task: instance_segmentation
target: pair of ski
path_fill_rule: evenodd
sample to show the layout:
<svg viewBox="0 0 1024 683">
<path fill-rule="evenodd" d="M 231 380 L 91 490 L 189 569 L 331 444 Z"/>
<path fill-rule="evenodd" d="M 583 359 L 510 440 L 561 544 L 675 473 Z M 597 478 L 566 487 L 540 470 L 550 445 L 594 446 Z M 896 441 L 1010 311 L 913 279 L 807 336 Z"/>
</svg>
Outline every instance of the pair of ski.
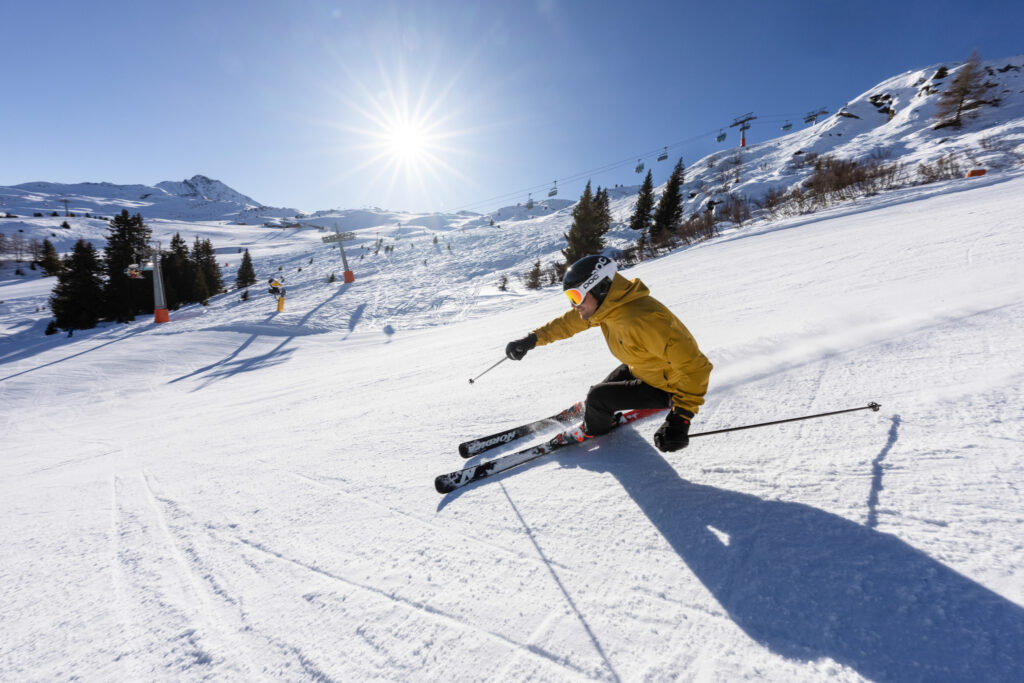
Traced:
<svg viewBox="0 0 1024 683">
<path fill-rule="evenodd" d="M 490 461 L 435 477 L 435 488 L 440 493 L 445 494 L 472 483 L 526 463 L 548 454 L 558 449 L 584 442 L 590 438 L 584 435 L 580 427 L 576 426 L 559 433 L 544 443 L 503 456 Z M 584 403 L 580 402 L 550 417 L 460 444 L 459 453 L 464 458 L 469 458 L 543 429 L 553 422 L 568 424 L 582 420 Z M 617 427 L 657 413 L 664 409 L 639 409 L 617 414 L 613 427 Z"/>
</svg>

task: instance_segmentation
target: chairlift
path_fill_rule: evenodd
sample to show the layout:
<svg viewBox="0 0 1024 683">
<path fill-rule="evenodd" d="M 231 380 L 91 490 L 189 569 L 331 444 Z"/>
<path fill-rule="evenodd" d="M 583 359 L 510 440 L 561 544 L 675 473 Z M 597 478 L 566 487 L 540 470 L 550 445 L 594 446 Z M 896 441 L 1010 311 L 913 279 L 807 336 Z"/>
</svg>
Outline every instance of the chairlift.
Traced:
<svg viewBox="0 0 1024 683">
<path fill-rule="evenodd" d="M 805 124 L 816 125 L 819 117 L 826 116 L 828 113 L 825 108 L 820 108 L 819 110 L 808 113 L 805 118 L 804 121 Z"/>
<path fill-rule="evenodd" d="M 725 141 L 727 136 L 727 134 L 723 131 L 725 130 L 720 129 L 720 133 L 716 136 L 716 141 L 720 143 Z"/>
<path fill-rule="evenodd" d="M 788 121 L 782 126 L 782 130 L 786 132 L 790 131 L 792 129 L 793 125 L 790 121 Z"/>
<path fill-rule="evenodd" d="M 642 159 L 638 159 L 638 162 L 635 168 L 635 172 L 639 174 L 643 171 L 645 167 L 644 163 Z"/>
<path fill-rule="evenodd" d="M 143 276 L 139 264 L 135 263 L 128 265 L 124 272 L 130 279 L 141 279 Z"/>
<path fill-rule="evenodd" d="M 663 149 L 663 152 L 658 155 L 657 160 L 659 162 L 663 161 L 668 159 L 667 146 Z"/>
<path fill-rule="evenodd" d="M 527 210 L 532 210 L 534 206 L 534 203 L 532 197 L 532 193 L 530 193 L 526 205 Z"/>
<path fill-rule="evenodd" d="M 557 187 L 557 180 L 553 182 L 553 187 L 549 190 L 548 195 L 549 197 L 553 197 L 557 195 L 558 192 Z"/>
</svg>

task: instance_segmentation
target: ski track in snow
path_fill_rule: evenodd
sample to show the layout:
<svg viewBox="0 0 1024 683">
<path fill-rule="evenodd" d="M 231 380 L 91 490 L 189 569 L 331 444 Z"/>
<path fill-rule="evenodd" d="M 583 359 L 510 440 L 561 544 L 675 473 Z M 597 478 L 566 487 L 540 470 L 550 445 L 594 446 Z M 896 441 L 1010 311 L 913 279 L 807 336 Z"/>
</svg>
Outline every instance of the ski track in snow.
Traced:
<svg viewBox="0 0 1024 683">
<path fill-rule="evenodd" d="M 506 645 L 520 653 L 536 657 L 542 661 L 556 664 L 572 671 L 580 673 L 568 664 L 545 652 L 541 649 L 522 644 L 495 632 L 480 628 L 438 610 L 429 605 L 405 598 L 373 586 L 360 583 L 332 573 L 318 567 L 287 556 L 260 544 L 239 537 L 238 542 L 282 561 L 321 575 L 350 587 L 358 589 L 383 598 L 404 607 L 429 616 L 451 626 L 465 630 Z"/>
<path fill-rule="evenodd" d="M 362 503 L 373 506 L 389 514 L 396 515 L 425 526 L 441 535 L 459 536 L 475 544 L 487 547 L 492 551 L 505 553 L 521 560 L 531 561 L 532 558 L 517 552 L 511 551 L 501 546 L 471 535 L 459 532 L 443 525 L 408 513 L 397 508 L 379 503 L 365 496 L 358 495 L 319 480 L 316 477 L 296 472 L 287 472 L 287 474 L 305 482 L 357 500 Z M 562 565 L 561 569 L 570 569 Z"/>
</svg>

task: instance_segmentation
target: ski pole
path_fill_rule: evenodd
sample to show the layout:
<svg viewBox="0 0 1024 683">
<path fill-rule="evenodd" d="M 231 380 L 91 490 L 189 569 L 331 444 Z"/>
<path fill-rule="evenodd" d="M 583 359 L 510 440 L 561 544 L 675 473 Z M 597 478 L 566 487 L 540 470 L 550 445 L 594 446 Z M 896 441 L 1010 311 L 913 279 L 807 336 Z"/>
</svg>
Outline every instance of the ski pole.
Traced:
<svg viewBox="0 0 1024 683">
<path fill-rule="evenodd" d="M 710 431 L 693 434 L 689 434 L 689 437 L 693 437 L 709 435 L 773 425 L 828 416 L 844 413 L 869 409 L 876 412 L 880 409 L 881 405 L 875 402 L 870 402 L 865 406 L 799 417 L 748 425 Z"/>
<path fill-rule="evenodd" d="M 483 372 L 475 378 L 470 378 L 468 383 L 473 384 L 477 378 L 478 379 L 501 363 L 508 359 L 504 356 L 503 358 Z"/>
</svg>

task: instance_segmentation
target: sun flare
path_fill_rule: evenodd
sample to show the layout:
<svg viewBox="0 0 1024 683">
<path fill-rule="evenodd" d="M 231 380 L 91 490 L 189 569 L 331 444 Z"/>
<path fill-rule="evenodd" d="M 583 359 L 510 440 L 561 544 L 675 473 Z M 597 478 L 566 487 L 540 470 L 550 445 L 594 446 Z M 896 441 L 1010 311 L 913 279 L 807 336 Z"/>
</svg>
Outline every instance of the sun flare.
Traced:
<svg viewBox="0 0 1024 683">
<path fill-rule="evenodd" d="M 429 143 L 428 135 L 424 129 L 414 124 L 402 123 L 392 126 L 384 135 L 385 143 L 391 153 L 395 158 L 406 161 L 413 161 L 422 157 L 428 149 Z"/>
<path fill-rule="evenodd" d="M 333 125 L 348 139 L 344 146 L 346 154 L 360 153 L 360 163 L 348 166 L 338 180 L 358 176 L 362 184 L 381 187 L 380 194 L 431 199 L 440 189 L 473 181 L 458 167 L 469 155 L 463 141 L 476 131 L 459 124 L 466 115 L 466 104 L 451 107 L 453 102 L 464 102 L 466 98 L 451 97 L 457 81 L 439 82 L 430 72 L 414 77 L 400 68 L 392 71 L 380 66 L 376 81 L 353 78 L 350 82 L 351 91 L 344 98 L 348 111 L 343 123 Z"/>
</svg>

